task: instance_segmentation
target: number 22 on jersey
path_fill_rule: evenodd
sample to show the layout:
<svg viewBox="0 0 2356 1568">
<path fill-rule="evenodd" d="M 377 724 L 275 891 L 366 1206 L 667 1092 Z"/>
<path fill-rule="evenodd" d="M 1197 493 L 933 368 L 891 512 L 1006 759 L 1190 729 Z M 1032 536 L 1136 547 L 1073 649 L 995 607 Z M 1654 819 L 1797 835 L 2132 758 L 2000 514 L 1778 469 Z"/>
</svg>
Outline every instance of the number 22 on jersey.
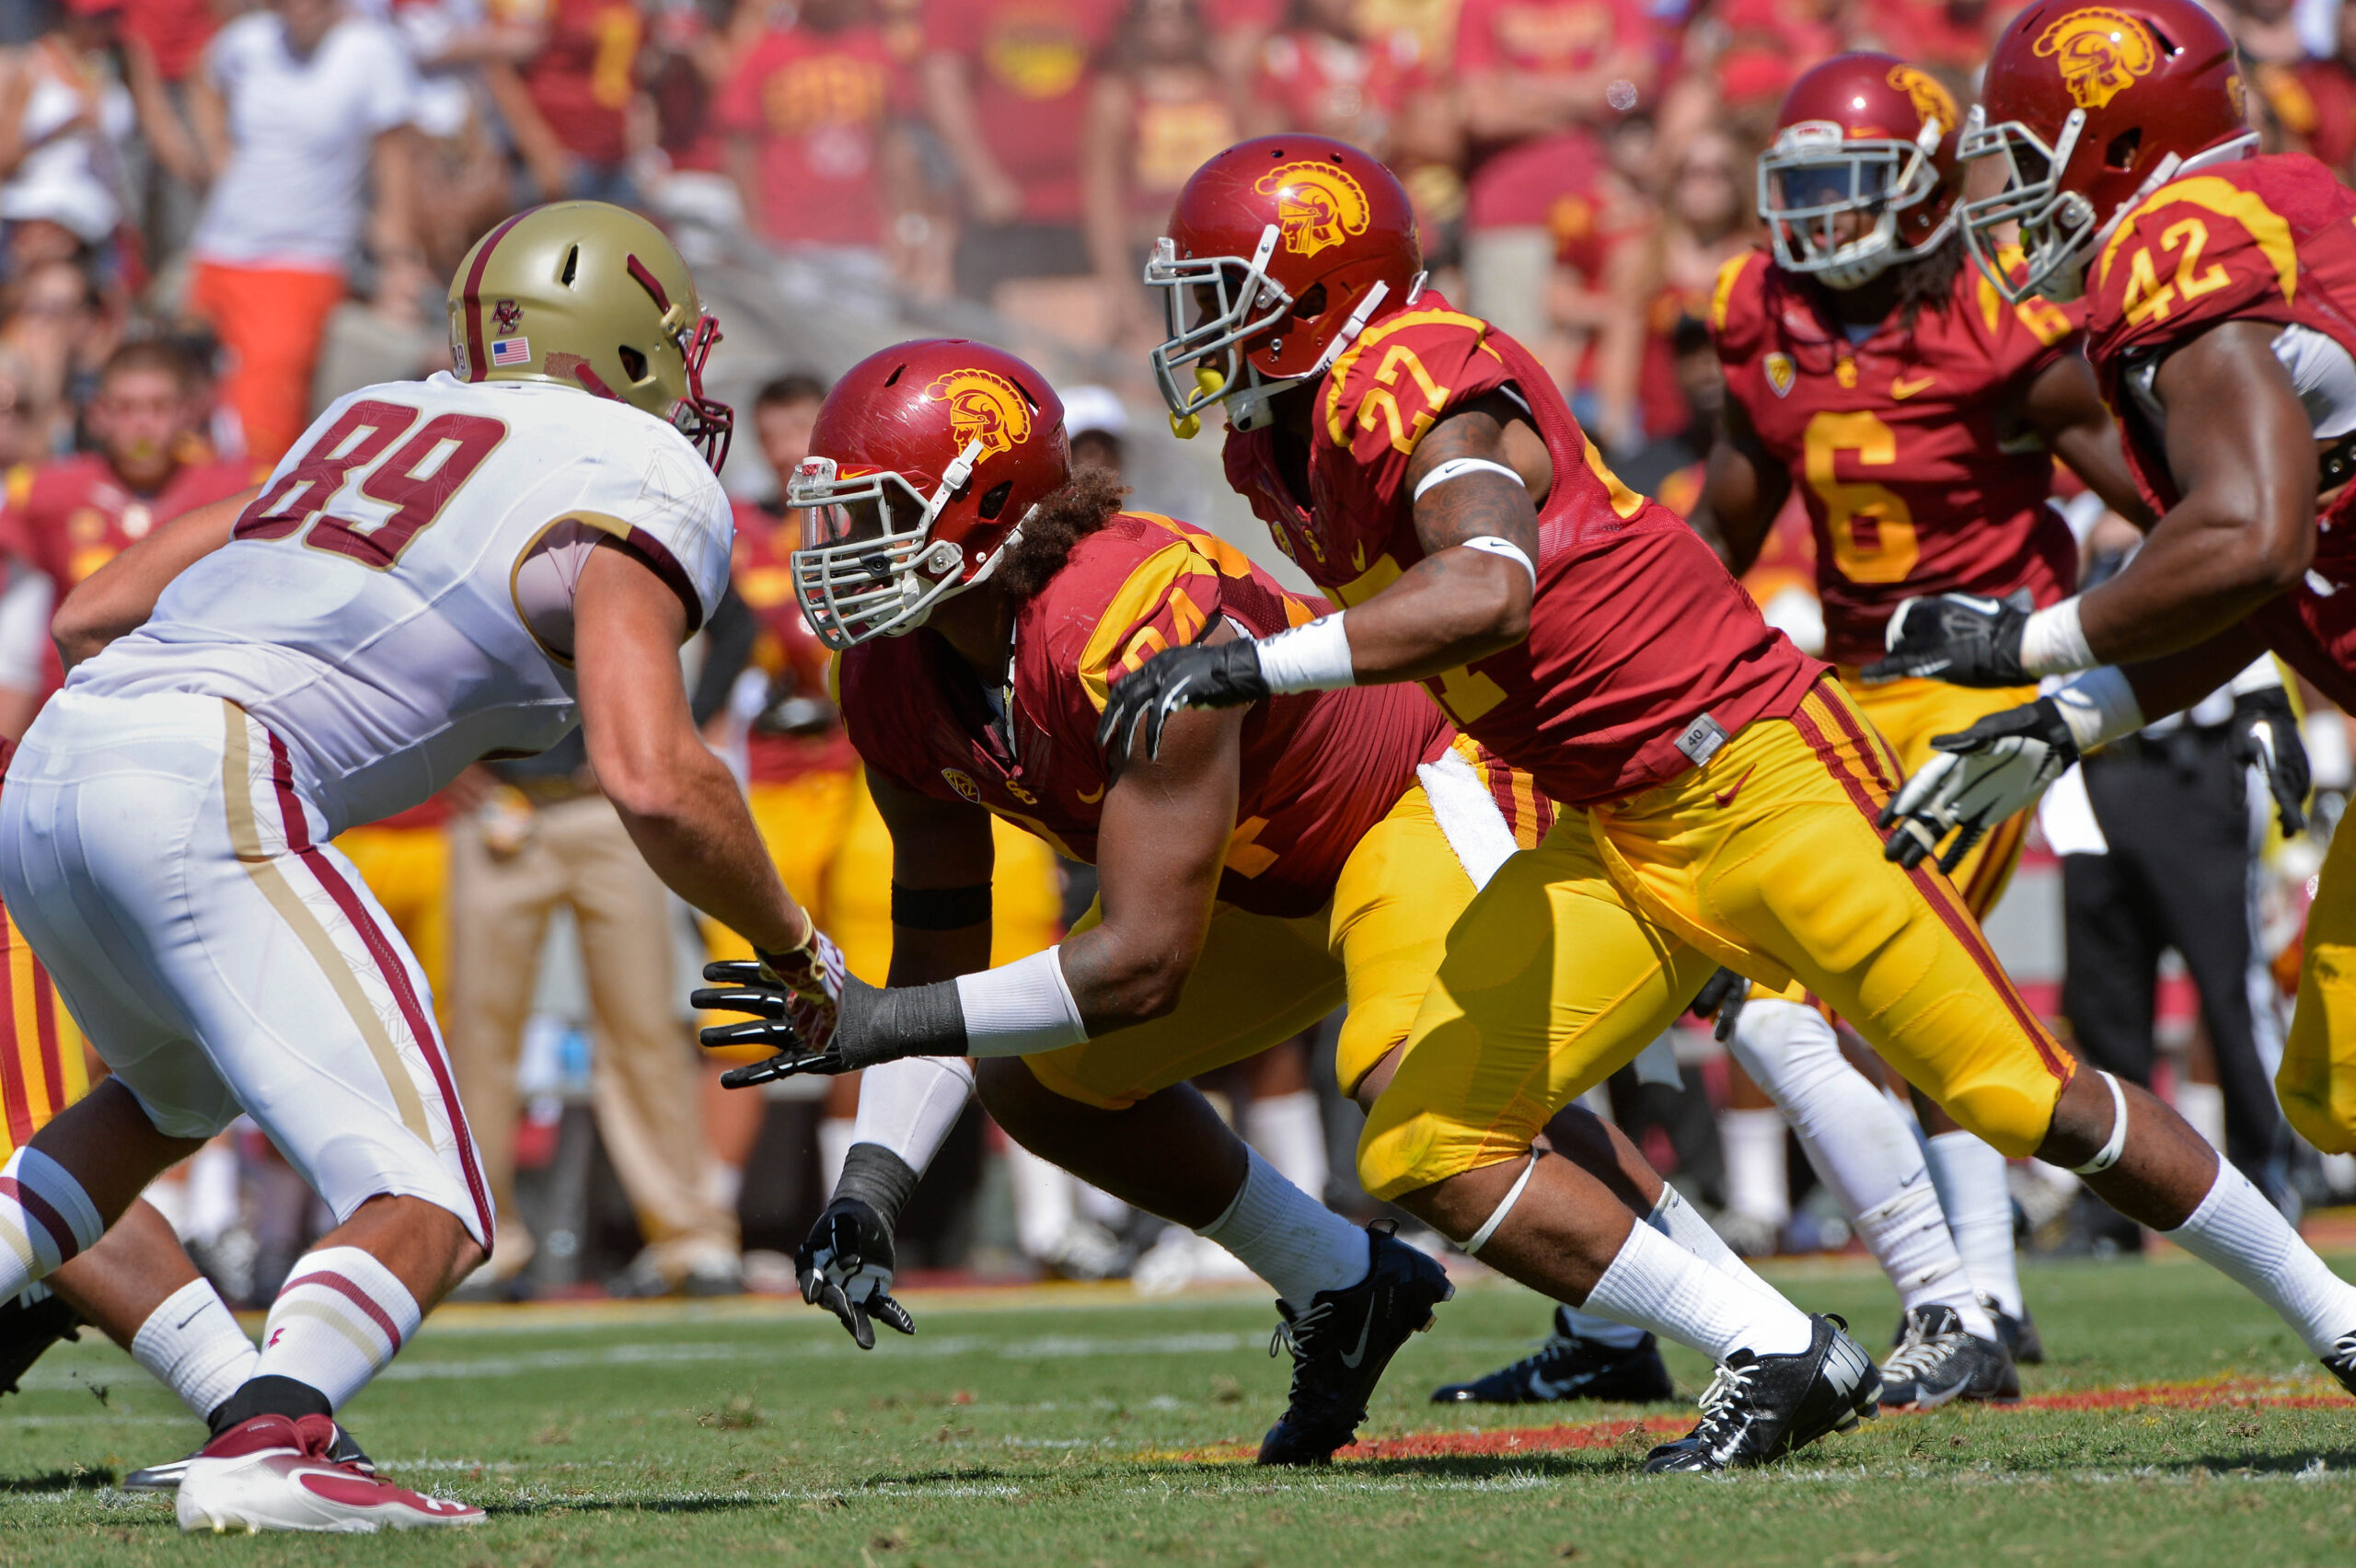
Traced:
<svg viewBox="0 0 2356 1568">
<path fill-rule="evenodd" d="M 1898 438 L 1890 427 L 1870 411 L 1819 412 L 1810 420 L 1804 435 L 1803 469 L 1807 483 L 1825 507 L 1825 525 L 1834 560 L 1843 579 L 1859 583 L 1891 583 L 1905 580 L 1921 557 L 1910 507 L 1900 495 L 1878 483 L 1838 480 L 1834 473 L 1837 454 L 1853 452 L 1858 466 L 1868 468 L 1896 465 Z"/>
<path fill-rule="evenodd" d="M 372 399 L 356 402 L 303 453 L 289 470 L 245 510 L 232 532 L 236 540 L 271 540 L 291 537 L 309 528 L 305 545 L 349 558 L 375 570 L 390 571 L 411 541 L 431 525 L 507 433 L 503 422 L 485 416 L 453 413 L 437 414 L 387 456 L 387 453 L 422 416 L 417 409 Z M 370 525 L 324 513 L 357 471 L 366 468 L 358 494 L 393 509 L 381 522 Z"/>
</svg>

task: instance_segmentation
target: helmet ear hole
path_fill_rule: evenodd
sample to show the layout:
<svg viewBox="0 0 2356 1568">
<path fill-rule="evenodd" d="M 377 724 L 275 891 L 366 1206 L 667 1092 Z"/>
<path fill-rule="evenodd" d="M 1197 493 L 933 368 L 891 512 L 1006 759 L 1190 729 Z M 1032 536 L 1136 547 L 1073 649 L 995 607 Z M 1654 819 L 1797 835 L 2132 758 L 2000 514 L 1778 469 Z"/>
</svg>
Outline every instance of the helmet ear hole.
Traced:
<svg viewBox="0 0 2356 1568">
<path fill-rule="evenodd" d="M 644 381 L 648 374 L 648 360 L 641 352 L 628 345 L 618 345 L 617 352 L 626 374 L 633 384 Z"/>
<path fill-rule="evenodd" d="M 985 493 L 979 502 L 977 509 L 980 518 L 985 521 L 994 521 L 1004 508 L 1011 493 L 1012 480 L 1006 480 L 999 483 Z"/>
<path fill-rule="evenodd" d="M 576 244 L 569 248 L 560 272 L 559 282 L 569 288 L 574 286 L 577 276 L 581 248 Z"/>
<path fill-rule="evenodd" d="M 2113 139 L 2106 150 L 2105 160 L 2107 167 L 2116 170 L 2126 170 L 2131 167 L 2139 150 L 2142 137 L 2142 127 L 2130 128 Z"/>
</svg>

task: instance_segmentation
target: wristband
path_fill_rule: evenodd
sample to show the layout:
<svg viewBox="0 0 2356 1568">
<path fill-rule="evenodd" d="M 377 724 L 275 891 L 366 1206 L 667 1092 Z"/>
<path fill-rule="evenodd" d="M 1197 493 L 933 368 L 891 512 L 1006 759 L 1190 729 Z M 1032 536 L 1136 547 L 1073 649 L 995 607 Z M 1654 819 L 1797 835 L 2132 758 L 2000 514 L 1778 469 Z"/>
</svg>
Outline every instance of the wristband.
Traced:
<svg viewBox="0 0 2356 1568">
<path fill-rule="evenodd" d="M 2081 753 L 2137 732 L 2144 722 L 2136 694 L 2119 668 L 2107 664 L 2081 674 L 2050 693 Z"/>
<path fill-rule="evenodd" d="M 2093 667 L 2098 663 L 2087 642 L 2081 624 L 2080 597 L 2074 596 L 2029 616 L 2023 630 L 2019 660 L 2025 672 L 2032 677 L 2066 674 Z"/>
<path fill-rule="evenodd" d="M 974 1057 L 1023 1055 L 1056 1050 L 1087 1041 L 1089 1032 L 1060 970 L 1059 945 L 1011 963 L 959 977 L 955 983 L 964 1015 L 968 1054 Z"/>
<path fill-rule="evenodd" d="M 1513 559 L 1522 565 L 1530 576 L 1534 593 L 1537 585 L 1537 575 L 1534 564 L 1529 556 L 1511 541 L 1494 536 L 1484 536 L 1463 540 L 1461 547 Z"/>
<path fill-rule="evenodd" d="M 1430 490 L 1451 480 L 1478 472 L 1491 472 L 1503 476 L 1518 485 L 1527 486 L 1520 474 L 1509 467 L 1495 461 L 1478 458 L 1451 458 L 1439 463 L 1418 482 L 1412 492 L 1411 501 L 1419 501 Z"/>
<path fill-rule="evenodd" d="M 896 1230 L 901 1213 L 920 1177 L 908 1163 L 893 1151 L 874 1144 L 854 1143 L 846 1156 L 829 1204 L 849 1199 L 865 1203 L 874 1212 L 887 1231 Z"/>
<path fill-rule="evenodd" d="M 1272 693 L 1284 694 L 1349 687 L 1357 685 L 1342 613 L 1334 613 L 1259 640 L 1255 644 L 1262 676 Z"/>
</svg>

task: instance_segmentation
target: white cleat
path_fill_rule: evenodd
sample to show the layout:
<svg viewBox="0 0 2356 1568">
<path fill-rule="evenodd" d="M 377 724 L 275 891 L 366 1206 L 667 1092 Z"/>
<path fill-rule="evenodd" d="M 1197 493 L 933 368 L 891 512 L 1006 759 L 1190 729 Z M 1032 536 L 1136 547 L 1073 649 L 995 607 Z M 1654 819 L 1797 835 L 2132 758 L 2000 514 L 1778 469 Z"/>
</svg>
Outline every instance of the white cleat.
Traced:
<svg viewBox="0 0 2356 1568">
<path fill-rule="evenodd" d="M 415 1493 L 328 1458 L 338 1435 L 334 1423 L 323 1416 L 260 1415 L 221 1434 L 189 1461 L 176 1497 L 177 1518 L 183 1531 L 279 1530 L 370 1533 L 378 1529 L 479 1524 L 485 1517 L 482 1509 Z"/>
</svg>

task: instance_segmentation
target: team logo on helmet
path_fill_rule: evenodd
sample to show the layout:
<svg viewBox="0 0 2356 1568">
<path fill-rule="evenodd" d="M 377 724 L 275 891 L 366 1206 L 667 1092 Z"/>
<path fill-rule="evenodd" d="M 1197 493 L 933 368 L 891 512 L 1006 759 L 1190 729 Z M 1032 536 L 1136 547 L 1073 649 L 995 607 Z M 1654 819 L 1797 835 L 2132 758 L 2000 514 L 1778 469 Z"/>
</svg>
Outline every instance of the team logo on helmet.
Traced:
<svg viewBox="0 0 2356 1568">
<path fill-rule="evenodd" d="M 514 335 L 521 328 L 522 308 L 516 300 L 510 298 L 495 301 L 493 315 L 495 335 L 502 338 Z"/>
<path fill-rule="evenodd" d="M 978 441 L 982 446 L 982 458 L 1008 452 L 1029 438 L 1032 423 L 1030 405 L 1017 386 L 1001 376 L 977 368 L 947 373 L 928 386 L 927 395 L 948 405 L 953 432 L 961 448 Z"/>
<path fill-rule="evenodd" d="M 1256 181 L 1255 191 L 1276 198 L 1281 236 L 1287 251 L 1307 258 L 1367 231 L 1370 219 L 1370 204 L 1363 188 L 1350 174 L 1326 162 L 1301 161 L 1282 165 Z"/>
<path fill-rule="evenodd" d="M 2086 110 L 2099 109 L 2155 67 L 2159 49 L 2154 35 L 2142 20 L 2118 9 L 2096 7 L 2068 13 L 2045 29 L 2033 48 L 2037 58 L 2054 58 L 2077 107 Z"/>
<path fill-rule="evenodd" d="M 1907 94 L 1918 116 L 1924 121 L 1935 121 L 1944 132 L 1951 132 L 1960 125 L 1961 118 L 1948 91 L 1936 78 L 1913 65 L 1900 64 L 1891 68 L 1887 76 L 1888 86 Z"/>
</svg>

